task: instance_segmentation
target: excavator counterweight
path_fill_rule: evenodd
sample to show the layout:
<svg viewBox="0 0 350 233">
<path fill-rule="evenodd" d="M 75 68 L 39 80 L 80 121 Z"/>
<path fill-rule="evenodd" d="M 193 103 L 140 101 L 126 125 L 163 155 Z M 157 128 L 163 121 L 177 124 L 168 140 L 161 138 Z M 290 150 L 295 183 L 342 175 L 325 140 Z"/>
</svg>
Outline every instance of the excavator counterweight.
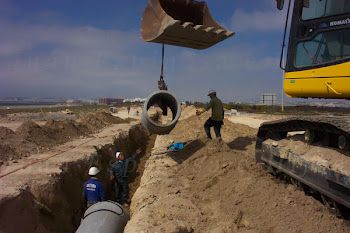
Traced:
<svg viewBox="0 0 350 233">
<path fill-rule="evenodd" d="M 234 33 L 227 30 L 221 26 L 213 19 L 205 2 L 204 1 L 184 0 L 149 0 L 142 16 L 141 31 L 141 36 L 144 41 L 179 46 L 197 49 L 206 49 L 234 35 Z"/>
</svg>

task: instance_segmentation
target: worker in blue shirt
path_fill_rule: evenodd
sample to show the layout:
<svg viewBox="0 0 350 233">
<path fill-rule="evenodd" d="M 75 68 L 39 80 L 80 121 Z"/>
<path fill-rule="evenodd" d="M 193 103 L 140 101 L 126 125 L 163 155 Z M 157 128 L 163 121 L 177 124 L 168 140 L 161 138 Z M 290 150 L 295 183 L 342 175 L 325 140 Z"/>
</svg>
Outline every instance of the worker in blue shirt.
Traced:
<svg viewBox="0 0 350 233">
<path fill-rule="evenodd" d="M 83 192 L 83 197 L 84 201 L 88 207 L 100 201 L 104 201 L 107 200 L 102 183 L 95 176 L 99 173 L 99 169 L 95 167 L 91 167 L 88 173 L 91 177 L 92 178 L 84 183 Z"/>
<path fill-rule="evenodd" d="M 121 204 L 125 206 L 129 206 L 128 199 L 129 194 L 128 181 L 128 177 L 127 173 L 128 169 L 128 166 L 130 162 L 135 160 L 141 152 L 141 148 L 137 149 L 135 154 L 131 157 L 126 159 L 125 158 L 122 152 L 117 152 L 116 155 L 116 161 L 112 166 L 110 173 L 111 176 L 110 179 L 111 180 L 115 179 L 115 183 L 116 201 Z"/>
</svg>

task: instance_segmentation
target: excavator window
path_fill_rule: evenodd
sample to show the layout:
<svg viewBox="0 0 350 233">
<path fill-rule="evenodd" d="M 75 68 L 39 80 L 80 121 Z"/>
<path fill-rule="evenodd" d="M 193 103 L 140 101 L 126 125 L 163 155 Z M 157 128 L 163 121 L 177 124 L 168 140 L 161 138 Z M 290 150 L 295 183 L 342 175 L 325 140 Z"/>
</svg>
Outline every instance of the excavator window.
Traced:
<svg viewBox="0 0 350 233">
<path fill-rule="evenodd" d="M 307 20 L 325 17 L 328 16 L 332 16 L 346 13 L 350 13 L 350 0 L 309 0 L 309 7 L 303 7 L 302 12 L 301 19 L 303 20 Z"/>
<path fill-rule="evenodd" d="M 295 67 L 304 67 L 316 65 L 331 62 L 350 57 L 350 43 L 349 39 L 350 33 L 350 29 L 339 31 L 332 31 L 328 32 L 320 33 L 310 41 L 305 41 L 298 43 L 296 51 L 295 62 Z"/>
</svg>

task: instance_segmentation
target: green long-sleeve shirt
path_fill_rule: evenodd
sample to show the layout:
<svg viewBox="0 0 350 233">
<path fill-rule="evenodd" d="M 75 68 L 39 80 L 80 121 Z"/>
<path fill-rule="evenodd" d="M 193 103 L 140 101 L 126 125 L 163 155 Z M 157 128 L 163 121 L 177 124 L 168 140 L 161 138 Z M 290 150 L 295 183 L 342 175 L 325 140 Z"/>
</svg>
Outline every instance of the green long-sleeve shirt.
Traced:
<svg viewBox="0 0 350 233">
<path fill-rule="evenodd" d="M 216 97 L 215 97 L 211 99 L 208 105 L 205 110 L 207 111 L 208 110 L 211 108 L 212 110 L 212 114 L 211 119 L 215 121 L 223 121 L 224 117 L 224 114 L 223 105 L 221 101 L 221 100 Z"/>
</svg>

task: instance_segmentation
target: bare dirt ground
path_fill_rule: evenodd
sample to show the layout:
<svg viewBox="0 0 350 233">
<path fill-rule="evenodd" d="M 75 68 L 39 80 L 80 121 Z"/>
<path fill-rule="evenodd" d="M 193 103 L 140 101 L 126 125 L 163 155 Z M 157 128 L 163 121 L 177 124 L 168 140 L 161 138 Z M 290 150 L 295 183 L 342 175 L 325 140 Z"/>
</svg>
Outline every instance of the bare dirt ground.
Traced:
<svg viewBox="0 0 350 233">
<path fill-rule="evenodd" d="M 74 121 L 68 120 L 60 121 L 48 120 L 41 127 L 31 120 L 23 121 L 20 127 L 15 132 L 5 127 L 0 128 L 1 145 L 6 145 L 6 147 L 0 146 L 1 151 L 0 158 L 6 161 L 0 168 L 0 232 L 5 233 L 36 232 L 74 232 L 78 225 L 84 210 L 81 196 L 83 183 L 88 179 L 87 172 L 90 166 L 98 166 L 102 172 L 100 178 L 109 194 L 111 189 L 109 178 L 110 163 L 114 162 L 117 148 L 123 148 L 127 155 L 139 147 L 145 149 L 148 142 L 148 133 L 140 124 L 140 119 L 122 119 L 103 112 L 98 112 L 85 115 Z M 48 150 L 40 150 L 44 146 Z M 11 156 L 6 156 L 5 152 Z"/>
<path fill-rule="evenodd" d="M 237 115 L 231 115 L 227 116 L 227 119 L 232 122 L 234 123 L 247 125 L 252 128 L 259 128 L 259 127 L 263 122 L 281 119 L 283 117 L 281 116 L 268 115 L 256 114 L 245 114 L 241 115 L 235 116 Z"/>
<path fill-rule="evenodd" d="M 33 119 L 33 113 L 19 113 L 15 115 L 20 117 L 13 118 L 12 113 L 7 119 L 11 119 L 10 124 L 13 128 L 13 122 L 19 123 L 15 131 L 12 130 L 7 127 L 0 126 L 0 138 L 2 139 L 0 142 L 0 165 L 4 163 L 8 165 L 8 161 L 16 162 L 16 159 L 22 158 L 34 153 L 38 153 L 49 150 L 54 146 L 59 145 L 77 138 L 83 138 L 90 134 L 99 132 L 103 128 L 111 124 L 129 123 L 131 121 L 136 120 L 131 118 L 123 119 L 112 115 L 108 112 L 104 111 L 99 111 L 93 114 L 89 113 L 80 117 L 75 120 L 75 116 L 67 115 L 60 113 L 50 113 L 55 118 L 48 118 L 41 124 L 37 124 Z M 27 118 L 23 118 L 22 115 L 27 116 Z M 53 120 L 56 119 L 63 119 L 64 120 Z M 2 125 L 6 125 L 5 121 Z"/>
<path fill-rule="evenodd" d="M 260 118 L 256 116 L 235 116 L 226 120 L 222 130 L 223 141 L 215 140 L 206 142 L 203 125 L 210 113 L 199 116 L 186 116 L 177 125 L 170 134 L 157 137 L 152 155 L 147 162 L 140 186 L 132 198 L 131 211 L 132 217 L 124 232 L 255 232 L 349 232 L 350 228 L 340 219 L 329 213 L 325 206 L 315 199 L 289 185 L 280 182 L 260 168 L 256 163 L 254 157 L 255 138 L 257 131 L 256 126 L 269 117 Z M 185 148 L 176 152 L 167 152 L 167 147 L 172 141 L 179 142 L 187 142 Z M 232 118 L 243 121 L 255 128 L 241 124 L 231 123 Z"/>
<path fill-rule="evenodd" d="M 169 135 L 149 137 L 139 124 L 142 108 L 134 106 L 129 113 L 123 108 L 113 115 L 119 118 L 112 118 L 96 114 L 73 120 L 65 120 L 65 125 L 54 120 L 42 122 L 18 120 L 21 124 L 11 131 L 7 129 L 0 130 L 1 143 L 7 141 L 7 145 L 12 145 L 21 140 L 15 147 L 6 147 L 13 155 L 19 147 L 23 156 L 7 159 L 8 164 L 0 166 L 0 175 L 10 174 L 0 178 L 0 233 L 40 232 L 74 232 L 84 210 L 81 207 L 81 190 L 83 182 L 88 178 L 86 173 L 90 165 L 100 166 L 103 175 L 101 179 L 110 199 L 114 201 L 113 186 L 109 180 L 109 171 L 116 150 L 121 150 L 131 155 L 137 147 L 142 147 L 143 151 L 137 167 L 129 175 L 130 196 L 132 200 L 129 211 L 131 218 L 124 232 L 212 232 L 216 233 L 233 232 L 277 232 L 350 232 L 350 228 L 340 219 L 329 213 L 325 206 L 315 199 L 289 185 L 280 182 L 257 165 L 254 158 L 254 151 L 257 129 L 263 121 L 280 119 L 276 116 L 254 115 L 226 116 L 222 130 L 222 140 L 206 141 L 203 126 L 210 113 L 208 112 L 200 116 L 195 116 L 196 108 L 192 106 L 184 107 L 179 123 Z M 48 132 L 60 132 L 57 142 L 65 138 L 70 140 L 55 143 L 48 139 L 43 141 L 48 145 L 40 144 L 39 136 L 35 136 L 38 129 Z M 187 145 L 180 151 L 167 151 L 167 147 L 174 142 L 183 142 Z M 34 147 L 35 154 L 27 154 L 23 148 L 30 148 Z M 120 119 L 135 118 L 127 123 L 120 123 Z M 86 134 L 78 134 L 73 126 Z M 13 124 L 16 120 L 7 122 Z"/>
</svg>

